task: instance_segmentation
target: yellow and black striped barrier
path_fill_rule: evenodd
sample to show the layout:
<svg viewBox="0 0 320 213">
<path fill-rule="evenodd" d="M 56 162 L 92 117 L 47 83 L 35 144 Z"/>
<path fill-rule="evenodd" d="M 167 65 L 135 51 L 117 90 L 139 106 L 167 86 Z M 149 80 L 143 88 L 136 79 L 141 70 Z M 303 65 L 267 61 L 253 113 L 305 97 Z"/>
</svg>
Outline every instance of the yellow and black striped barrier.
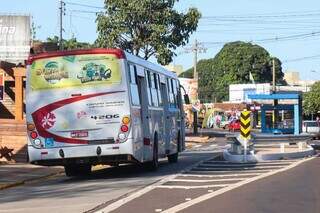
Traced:
<svg viewBox="0 0 320 213">
<path fill-rule="evenodd" d="M 250 117 L 250 111 L 245 110 L 241 112 L 240 123 L 240 132 L 241 138 L 245 140 L 249 140 L 251 138 L 251 134 L 250 130 L 251 132 Z"/>
</svg>

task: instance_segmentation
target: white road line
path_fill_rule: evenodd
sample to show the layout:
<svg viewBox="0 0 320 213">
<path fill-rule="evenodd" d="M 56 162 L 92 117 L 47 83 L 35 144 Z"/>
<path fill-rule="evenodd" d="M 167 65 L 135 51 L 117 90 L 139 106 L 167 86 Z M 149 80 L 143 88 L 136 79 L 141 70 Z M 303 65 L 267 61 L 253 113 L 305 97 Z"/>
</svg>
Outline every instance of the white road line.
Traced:
<svg viewBox="0 0 320 213">
<path fill-rule="evenodd" d="M 216 175 L 228 173 L 233 173 L 237 172 L 239 175 L 239 173 L 244 174 L 248 174 L 246 175 L 250 174 L 257 173 L 257 171 L 260 171 L 264 173 L 270 172 L 275 170 L 269 169 L 271 170 L 240 170 L 236 171 L 232 170 L 210 170 L 206 169 L 202 170 L 196 169 L 198 170 L 191 170 L 192 174 L 205 174 L 203 173 L 207 174 Z"/>
<path fill-rule="evenodd" d="M 305 159 L 294 163 L 284 168 L 274 171 L 258 176 L 233 184 L 229 186 L 213 192 L 211 193 L 206 194 L 193 199 L 193 200 L 181 203 L 162 212 L 165 213 L 172 213 L 180 211 L 194 205 L 219 195 L 231 190 L 235 189 L 244 185 L 275 174 L 286 171 L 295 167 L 303 163 L 311 160 L 315 158 L 316 157 L 313 157 Z"/>
<path fill-rule="evenodd" d="M 239 164 L 243 165 L 250 164 L 257 164 L 255 165 L 262 164 L 280 164 L 278 163 L 287 164 L 285 163 L 290 164 L 296 162 L 298 162 L 298 160 L 283 160 L 269 161 L 265 161 L 254 163 L 231 163 L 227 161 L 222 161 L 221 161 L 210 160 L 205 162 L 209 162 L 211 163 L 226 164 Z"/>
<path fill-rule="evenodd" d="M 230 179 L 204 179 L 206 180 L 202 179 L 201 180 L 187 179 L 173 179 L 168 182 L 192 182 L 197 183 L 212 182 L 216 182 L 231 181 L 241 181 L 246 179 L 248 178 L 232 178 Z M 215 175 L 214 177 L 216 177 Z"/>
<path fill-rule="evenodd" d="M 155 209 L 155 212 L 162 212 L 162 209 Z"/>
<path fill-rule="evenodd" d="M 170 180 L 180 175 L 181 174 L 173 174 L 175 175 L 170 175 L 166 176 L 161 180 L 154 183 L 142 189 L 137 191 L 126 197 L 118 200 L 105 207 L 104 208 L 94 212 L 97 213 L 106 213 L 110 212 L 135 199 L 152 190 L 157 186 L 169 181 Z M 192 165 L 181 171 L 179 171 L 183 173 L 187 171 L 188 171 L 196 166 L 217 156 L 211 156 L 211 157 L 207 159 L 196 163 Z"/>
<path fill-rule="evenodd" d="M 244 173 L 238 174 L 231 174 L 217 175 L 213 175 L 207 174 L 209 175 L 203 174 L 204 175 L 196 174 L 181 174 L 177 176 L 179 177 L 203 177 L 212 178 L 219 177 L 217 178 L 222 177 L 222 178 L 225 177 L 233 177 L 250 176 L 255 176 L 260 175 L 265 173 L 266 172 L 261 173 L 263 172 L 256 172 L 258 173 L 242 174 Z"/>
<path fill-rule="evenodd" d="M 210 169 L 214 168 L 218 169 L 253 169 L 251 170 L 258 169 L 265 169 L 280 168 L 287 167 L 282 165 L 281 166 L 277 165 L 273 165 L 263 166 L 264 165 L 258 166 L 253 166 L 239 165 L 241 166 L 235 165 L 217 165 L 205 164 L 201 164 L 198 168 L 206 168 Z M 238 170 L 234 170 L 236 171 Z"/>
<path fill-rule="evenodd" d="M 156 188 L 160 188 L 173 189 L 191 189 L 208 188 L 218 188 L 216 187 L 220 188 L 227 187 L 231 185 L 234 185 L 232 184 L 214 184 L 212 185 L 208 185 L 192 186 L 187 186 L 171 185 L 160 185 L 156 186 Z"/>
</svg>

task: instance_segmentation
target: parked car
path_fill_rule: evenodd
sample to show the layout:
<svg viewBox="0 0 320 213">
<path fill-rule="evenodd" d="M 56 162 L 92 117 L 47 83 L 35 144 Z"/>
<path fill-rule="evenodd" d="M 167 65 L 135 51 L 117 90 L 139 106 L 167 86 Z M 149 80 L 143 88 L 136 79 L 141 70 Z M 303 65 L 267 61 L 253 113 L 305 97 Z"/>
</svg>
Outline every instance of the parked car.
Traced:
<svg viewBox="0 0 320 213">
<path fill-rule="evenodd" d="M 319 122 L 315 121 L 305 120 L 307 121 L 303 121 L 302 131 L 308 133 L 318 133 L 320 132 L 320 128 L 318 123 Z"/>
<path fill-rule="evenodd" d="M 240 121 L 238 120 L 234 120 L 236 121 L 232 121 L 228 126 L 229 131 L 234 131 L 232 132 L 239 130 L 240 130 Z"/>
</svg>

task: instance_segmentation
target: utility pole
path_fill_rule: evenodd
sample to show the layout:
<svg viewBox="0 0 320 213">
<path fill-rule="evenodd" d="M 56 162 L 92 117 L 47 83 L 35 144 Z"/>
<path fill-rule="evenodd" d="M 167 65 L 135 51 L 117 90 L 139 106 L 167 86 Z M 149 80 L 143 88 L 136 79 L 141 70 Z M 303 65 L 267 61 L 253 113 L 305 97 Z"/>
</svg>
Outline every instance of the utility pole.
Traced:
<svg viewBox="0 0 320 213">
<path fill-rule="evenodd" d="M 273 71 L 273 93 L 276 93 L 276 80 L 275 65 L 275 61 L 273 57 L 272 61 Z"/>
<path fill-rule="evenodd" d="M 61 0 L 60 1 L 60 8 L 59 6 L 60 14 L 60 30 L 59 45 L 59 49 L 62 50 L 63 50 L 63 30 L 64 32 L 63 25 L 63 17 L 65 14 L 65 3 Z"/>
<path fill-rule="evenodd" d="M 274 117 L 273 128 L 276 129 L 278 128 L 278 121 L 279 113 L 277 109 L 278 101 L 277 99 L 274 99 L 273 108 L 274 106 Z M 273 83 L 272 90 L 273 90 L 272 93 L 275 94 L 276 92 L 276 78 L 275 65 L 275 61 L 273 57 L 272 59 L 272 64 L 273 80 L 272 85 Z"/>
<path fill-rule="evenodd" d="M 206 48 L 200 43 L 195 39 L 194 43 L 192 46 L 192 48 L 186 49 L 184 50 L 188 53 L 190 52 L 194 53 L 194 58 L 193 62 L 194 66 L 194 80 L 197 84 L 196 102 L 198 102 L 198 81 L 199 83 L 197 68 L 198 53 L 202 53 L 206 52 Z M 194 135 L 197 135 L 198 131 L 198 112 L 195 110 L 193 110 L 193 121 Z"/>
</svg>

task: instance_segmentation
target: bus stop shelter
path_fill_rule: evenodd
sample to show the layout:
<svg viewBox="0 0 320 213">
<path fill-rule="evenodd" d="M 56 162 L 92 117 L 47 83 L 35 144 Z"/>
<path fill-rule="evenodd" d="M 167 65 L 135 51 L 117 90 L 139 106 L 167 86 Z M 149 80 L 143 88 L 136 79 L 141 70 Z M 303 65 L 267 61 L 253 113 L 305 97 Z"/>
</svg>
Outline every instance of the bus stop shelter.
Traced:
<svg viewBox="0 0 320 213">
<path fill-rule="evenodd" d="M 302 132 L 302 100 L 301 93 L 287 93 L 283 93 L 261 94 L 251 94 L 247 97 L 252 100 L 257 102 L 265 100 L 273 101 L 274 104 L 261 104 L 261 133 L 282 133 L 298 135 Z M 277 113 L 282 110 L 293 111 L 293 124 L 291 128 L 286 128 L 278 126 L 275 119 L 274 124 L 272 127 L 268 127 L 266 121 L 266 111 L 273 111 L 273 114 Z M 283 100 L 290 101 L 290 104 L 278 104 L 278 100 Z"/>
</svg>

